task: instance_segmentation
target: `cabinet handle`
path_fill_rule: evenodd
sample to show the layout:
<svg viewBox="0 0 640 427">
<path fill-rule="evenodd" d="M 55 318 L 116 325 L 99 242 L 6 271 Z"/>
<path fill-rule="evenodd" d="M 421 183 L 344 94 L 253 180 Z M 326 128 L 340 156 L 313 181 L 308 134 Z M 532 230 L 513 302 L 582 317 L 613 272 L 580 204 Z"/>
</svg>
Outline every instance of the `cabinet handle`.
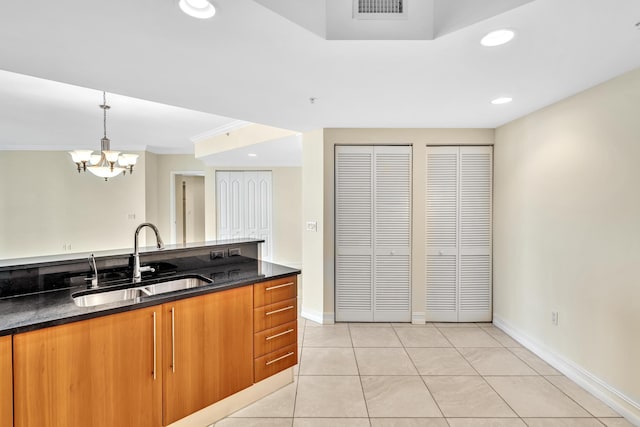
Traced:
<svg viewBox="0 0 640 427">
<path fill-rule="evenodd" d="M 268 312 L 265 313 L 266 316 L 274 314 L 285 311 L 289 310 L 294 308 L 294 306 L 290 306 L 280 309 Z"/>
<path fill-rule="evenodd" d="M 156 380 L 157 362 L 157 344 L 156 323 L 156 313 L 154 310 L 153 315 L 153 379 Z"/>
<path fill-rule="evenodd" d="M 266 362 L 266 364 L 264 365 L 268 366 L 276 362 L 291 356 L 294 355 L 294 352 L 290 352 L 287 354 L 282 356 L 275 359 L 271 361 Z"/>
<path fill-rule="evenodd" d="M 175 373 L 175 310 L 172 306 L 171 311 L 171 326 L 172 348 L 172 362 L 171 366 L 172 368 L 172 372 Z"/>
<path fill-rule="evenodd" d="M 270 336 L 266 337 L 266 341 L 268 341 L 275 338 L 288 334 L 294 331 L 294 329 L 289 329 L 289 330 Z"/>
<path fill-rule="evenodd" d="M 266 288 L 265 291 L 269 291 L 272 290 L 289 286 L 291 286 L 295 283 L 291 282 L 288 282 L 288 283 L 275 286 L 269 287 Z"/>
</svg>

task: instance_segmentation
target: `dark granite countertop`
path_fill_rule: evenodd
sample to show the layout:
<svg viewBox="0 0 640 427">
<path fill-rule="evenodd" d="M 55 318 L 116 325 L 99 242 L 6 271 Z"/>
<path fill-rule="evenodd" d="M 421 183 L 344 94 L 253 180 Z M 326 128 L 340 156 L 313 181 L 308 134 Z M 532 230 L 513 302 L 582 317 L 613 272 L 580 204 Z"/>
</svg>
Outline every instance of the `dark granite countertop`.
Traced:
<svg viewBox="0 0 640 427">
<path fill-rule="evenodd" d="M 161 304 L 172 301 L 229 289 L 297 274 L 301 270 L 253 259 L 241 262 L 216 266 L 212 265 L 176 273 L 175 277 L 199 275 L 214 281 L 210 285 L 141 298 L 137 301 L 133 300 L 105 304 L 92 307 L 78 307 L 73 301 L 71 294 L 87 289 L 86 285 L 69 288 L 46 291 L 24 295 L 0 298 L 0 336 L 14 334 L 72 322 L 108 315 Z M 135 286 L 143 286 L 147 281 L 143 281 Z M 158 278 L 151 281 L 157 282 Z"/>
</svg>

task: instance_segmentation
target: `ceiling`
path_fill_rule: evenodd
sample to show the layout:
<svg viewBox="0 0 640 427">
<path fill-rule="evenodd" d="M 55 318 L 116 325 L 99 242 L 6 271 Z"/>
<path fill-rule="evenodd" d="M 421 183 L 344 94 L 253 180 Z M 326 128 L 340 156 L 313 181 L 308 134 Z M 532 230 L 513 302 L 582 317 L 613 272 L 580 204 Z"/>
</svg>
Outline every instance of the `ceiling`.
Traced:
<svg viewBox="0 0 640 427">
<path fill-rule="evenodd" d="M 493 128 L 640 66 L 640 1 L 634 0 L 536 0 L 461 28 L 452 23 L 449 31 L 430 40 L 329 40 L 264 6 L 284 0 L 212 0 L 218 12 L 211 20 L 196 20 L 181 13 L 175 0 L 121 0 L 99 1 L 75 0 L 0 1 L 0 69 L 93 89 L 84 95 L 55 98 L 55 89 L 43 98 L 39 89 L 28 89 L 21 95 L 13 76 L 0 75 L 0 136 L 24 145 L 43 146 L 57 132 L 77 149 L 79 140 L 97 144 L 101 136 L 100 91 L 180 107 L 176 109 L 156 104 L 147 118 L 133 101 L 119 105 L 121 97 L 110 95 L 109 130 L 113 148 L 134 149 L 130 144 L 173 149 L 183 143 L 182 152 L 194 135 L 228 125 L 236 119 L 300 131 L 333 127 L 484 127 Z M 481 47 L 479 41 L 488 31 L 505 27 L 516 30 L 516 38 L 509 44 L 494 48 Z M 137 132 L 118 128 L 122 121 L 139 119 L 144 123 Z M 489 100 L 506 95 L 514 98 L 513 103 L 495 106 Z M 154 129 L 152 136 L 143 136 L 145 130 Z M 74 119 L 69 122 L 59 119 L 66 115 Z M 469 4 L 470 0 L 450 0 Z M 298 21 L 305 16 L 297 11 Z"/>
</svg>

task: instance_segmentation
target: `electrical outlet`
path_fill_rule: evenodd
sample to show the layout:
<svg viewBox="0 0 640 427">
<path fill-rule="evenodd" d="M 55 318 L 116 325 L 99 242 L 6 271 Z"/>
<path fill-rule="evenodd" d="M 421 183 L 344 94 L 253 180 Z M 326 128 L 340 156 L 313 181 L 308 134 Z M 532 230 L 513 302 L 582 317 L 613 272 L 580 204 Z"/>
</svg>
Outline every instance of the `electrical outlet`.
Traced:
<svg viewBox="0 0 640 427">
<path fill-rule="evenodd" d="M 219 250 L 221 251 L 211 251 L 210 254 L 210 259 L 213 260 L 221 258 L 224 258 L 225 251 L 223 250 Z"/>
<path fill-rule="evenodd" d="M 559 318 L 558 312 L 554 311 L 553 310 L 551 320 L 553 325 L 556 326 L 558 326 L 559 321 L 558 317 Z"/>
<path fill-rule="evenodd" d="M 317 232 L 317 222 L 315 221 L 307 221 L 306 224 L 306 230 L 308 231 Z"/>
<path fill-rule="evenodd" d="M 241 249 L 239 248 L 229 248 L 228 252 L 228 256 L 231 257 L 236 256 L 240 256 L 241 254 Z"/>
</svg>

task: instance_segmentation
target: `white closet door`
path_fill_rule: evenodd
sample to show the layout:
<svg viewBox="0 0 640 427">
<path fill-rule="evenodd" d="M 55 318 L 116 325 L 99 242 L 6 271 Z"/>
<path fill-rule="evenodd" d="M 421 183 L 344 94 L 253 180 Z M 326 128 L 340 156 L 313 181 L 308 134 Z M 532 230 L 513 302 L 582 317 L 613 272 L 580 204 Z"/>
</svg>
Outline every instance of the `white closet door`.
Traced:
<svg viewBox="0 0 640 427">
<path fill-rule="evenodd" d="M 256 215 L 257 219 L 256 223 L 257 227 L 256 230 L 257 238 L 261 239 L 265 241 L 262 245 L 262 259 L 268 261 L 272 260 L 273 245 L 272 232 L 272 173 L 268 171 L 257 172 L 256 180 L 257 184 L 256 201 L 257 211 Z"/>
<path fill-rule="evenodd" d="M 231 238 L 230 209 L 230 204 L 229 200 L 230 194 L 230 176 L 229 172 L 216 172 L 216 186 L 217 226 L 217 239 L 227 239 Z"/>
<path fill-rule="evenodd" d="M 336 321 L 373 321 L 373 160 L 373 152 L 372 147 L 337 146 L 335 156 L 335 204 L 336 238 L 336 296 Z"/>
<path fill-rule="evenodd" d="M 335 166 L 336 174 L 336 321 L 411 321 L 411 260 L 410 256 L 411 238 L 411 148 L 402 146 L 337 146 Z"/>
<path fill-rule="evenodd" d="M 479 321 L 491 321 L 492 317 L 492 184 L 492 147 L 460 147 L 459 224 L 459 309 L 458 320 L 462 322 Z"/>
<path fill-rule="evenodd" d="M 426 297 L 427 321 L 458 321 L 463 322 L 490 321 L 492 316 L 492 269 L 491 243 L 492 235 L 492 147 L 427 147 L 426 218 Z"/>
<path fill-rule="evenodd" d="M 458 321 L 457 265 L 458 261 L 458 178 L 458 163 L 459 147 L 427 147 L 426 202 L 426 317 L 427 321 Z"/>
<path fill-rule="evenodd" d="M 265 241 L 261 246 L 262 251 L 261 259 L 269 261 L 272 259 L 273 246 L 272 237 L 272 173 L 268 171 L 216 171 L 216 187 L 217 239 L 242 238 L 261 239 Z"/>
<path fill-rule="evenodd" d="M 404 146 L 375 146 L 374 151 L 374 256 L 374 321 L 411 321 L 411 316 L 411 182 L 411 148 Z"/>
<path fill-rule="evenodd" d="M 244 197 L 244 176 L 243 172 L 229 172 L 229 210 L 230 238 L 237 238 L 244 237 L 244 231 L 245 227 L 244 222 L 244 212 L 245 208 Z"/>
<path fill-rule="evenodd" d="M 243 199 L 245 208 L 243 211 L 245 237 L 256 239 L 258 238 L 258 217 L 259 213 L 258 202 L 258 172 L 243 172 L 243 186 L 244 194 Z"/>
</svg>

